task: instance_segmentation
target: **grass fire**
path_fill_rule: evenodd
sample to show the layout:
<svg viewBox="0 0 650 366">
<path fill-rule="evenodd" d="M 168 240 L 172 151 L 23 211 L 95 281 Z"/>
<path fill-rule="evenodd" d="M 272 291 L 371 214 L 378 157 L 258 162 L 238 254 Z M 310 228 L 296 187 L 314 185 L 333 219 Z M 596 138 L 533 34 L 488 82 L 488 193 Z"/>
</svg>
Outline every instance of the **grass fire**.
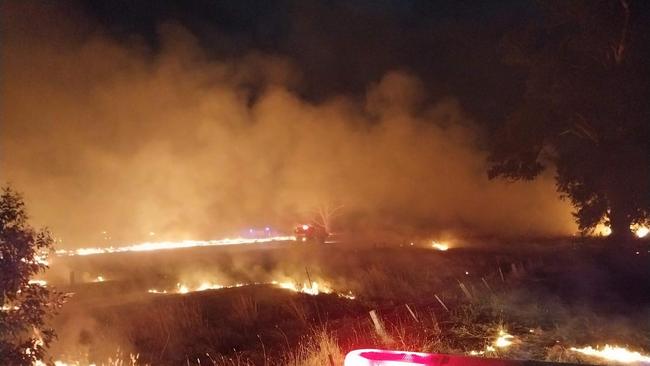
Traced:
<svg viewBox="0 0 650 366">
<path fill-rule="evenodd" d="M 0 0 L 0 248 L 0 365 L 116 366 L 165 365 L 201 366 L 520 365 L 529 363 L 650 366 L 650 67 L 650 4 L 641 0 L 398 1 L 294 0 L 272 1 Z"/>
</svg>

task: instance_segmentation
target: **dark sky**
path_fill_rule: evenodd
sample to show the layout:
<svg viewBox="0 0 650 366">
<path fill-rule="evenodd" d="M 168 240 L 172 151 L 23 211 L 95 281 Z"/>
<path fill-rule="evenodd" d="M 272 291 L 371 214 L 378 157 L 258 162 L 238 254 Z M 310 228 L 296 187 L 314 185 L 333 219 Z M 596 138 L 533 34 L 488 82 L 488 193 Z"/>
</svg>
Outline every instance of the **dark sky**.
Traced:
<svg viewBox="0 0 650 366">
<path fill-rule="evenodd" d="M 404 0 L 364 1 L 313 0 L 253 1 L 186 0 L 182 1 L 112 0 L 81 2 L 81 8 L 119 39 L 129 40 L 139 36 L 155 49 L 158 44 L 157 29 L 161 23 L 176 22 L 190 30 L 198 38 L 208 54 L 216 58 L 243 55 L 253 50 L 288 57 L 302 72 L 302 81 L 294 91 L 307 99 L 320 100 L 338 94 L 363 95 L 371 83 L 376 82 L 388 71 L 398 69 L 413 73 L 423 81 L 432 99 L 449 94 L 459 98 L 464 108 L 481 123 L 491 126 L 499 123 L 522 93 L 523 79 L 518 71 L 504 64 L 499 45 L 503 36 L 535 18 L 536 10 L 534 1 L 408 1 Z"/>
</svg>

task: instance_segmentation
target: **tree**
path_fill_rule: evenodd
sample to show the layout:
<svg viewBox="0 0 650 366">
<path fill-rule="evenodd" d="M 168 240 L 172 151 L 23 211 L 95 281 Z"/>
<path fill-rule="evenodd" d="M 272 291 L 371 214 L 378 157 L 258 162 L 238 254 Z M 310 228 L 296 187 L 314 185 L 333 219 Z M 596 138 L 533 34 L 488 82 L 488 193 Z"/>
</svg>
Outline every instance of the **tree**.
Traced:
<svg viewBox="0 0 650 366">
<path fill-rule="evenodd" d="M 4 364 L 21 365 L 31 365 L 37 360 L 42 360 L 46 349 L 55 336 L 54 331 L 46 326 L 46 319 L 63 303 L 63 295 L 29 279 L 48 268 L 43 254 L 52 248 L 53 240 L 47 229 L 36 230 L 30 226 L 22 196 L 9 187 L 4 187 L 0 196 L 0 289 L 3 295 L 2 308 L 0 312 L 0 358 Z"/>
<path fill-rule="evenodd" d="M 650 7 L 647 2 L 626 0 L 585 1 L 548 1 L 541 4 L 542 16 L 539 22 L 506 37 L 504 43 L 507 62 L 526 74 L 526 83 L 521 105 L 512 113 L 496 136 L 489 159 L 488 176 L 517 180 L 535 179 L 548 165 L 556 167 L 556 187 L 562 198 L 570 200 L 575 209 L 574 214 L 580 231 L 586 234 L 602 221 L 612 229 L 612 237 L 623 238 L 631 237 L 630 224 L 647 224 L 650 217 L 650 67 L 646 66 L 650 55 Z"/>
<path fill-rule="evenodd" d="M 332 233 L 332 221 L 336 216 L 339 211 L 345 207 L 342 205 L 333 205 L 331 202 L 323 201 L 314 212 L 315 219 L 312 222 L 316 224 L 323 227 L 327 233 Z"/>
</svg>

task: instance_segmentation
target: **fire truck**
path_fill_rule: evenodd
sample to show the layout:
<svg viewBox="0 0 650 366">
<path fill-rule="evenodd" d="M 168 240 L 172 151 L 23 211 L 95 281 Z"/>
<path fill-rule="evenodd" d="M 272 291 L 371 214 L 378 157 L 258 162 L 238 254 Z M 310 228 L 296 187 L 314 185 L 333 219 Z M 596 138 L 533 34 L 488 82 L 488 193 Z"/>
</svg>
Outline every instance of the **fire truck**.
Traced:
<svg viewBox="0 0 650 366">
<path fill-rule="evenodd" d="M 300 224 L 295 227 L 294 232 L 297 241 L 308 242 L 324 243 L 327 238 L 328 238 L 329 234 L 326 229 L 322 226 L 317 224 Z"/>
</svg>

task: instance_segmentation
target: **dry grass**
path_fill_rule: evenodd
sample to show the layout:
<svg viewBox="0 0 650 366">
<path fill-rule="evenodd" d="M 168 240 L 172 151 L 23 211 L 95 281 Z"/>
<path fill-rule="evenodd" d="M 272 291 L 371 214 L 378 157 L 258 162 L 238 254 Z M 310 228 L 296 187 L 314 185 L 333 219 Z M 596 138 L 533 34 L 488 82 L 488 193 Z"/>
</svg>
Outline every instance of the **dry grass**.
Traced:
<svg viewBox="0 0 650 366">
<path fill-rule="evenodd" d="M 240 295 L 236 297 L 232 307 L 232 316 L 243 325 L 247 327 L 253 325 L 258 318 L 259 314 L 259 305 L 256 299 L 251 296 L 247 295 Z"/>
<path fill-rule="evenodd" d="M 565 292 L 568 284 L 585 285 L 585 278 L 592 278 L 593 268 L 603 269 L 583 259 L 583 252 L 557 258 L 556 252 L 535 263 L 471 253 L 433 253 L 420 250 L 397 251 L 382 249 L 374 251 L 355 253 L 348 252 L 315 253 L 315 258 L 301 257 L 297 272 L 304 276 L 302 261 L 322 260 L 321 266 L 309 266 L 312 276 L 325 279 L 336 289 L 351 289 L 358 298 L 353 301 L 325 295 L 313 297 L 265 287 L 228 289 L 195 294 L 156 297 L 155 300 L 102 308 L 93 333 L 112 333 L 112 338 L 126 340 L 142 361 L 157 364 L 206 364 L 235 366 L 262 365 L 329 365 L 331 357 L 336 365 L 340 365 L 346 351 L 356 348 L 387 347 L 404 350 L 460 354 L 475 350 L 484 350 L 494 339 L 499 329 L 504 328 L 518 340 L 514 346 L 489 354 L 494 357 L 575 362 L 580 359 L 568 347 L 615 341 L 641 349 L 648 348 L 650 325 L 637 320 L 645 315 L 621 309 L 616 317 L 601 313 L 600 302 L 592 300 L 570 304 Z M 377 310 L 392 341 L 389 345 L 375 334 L 367 311 L 371 309 Z M 437 294 L 449 308 L 449 313 L 433 297 Z M 464 294 L 458 283 L 463 284 L 470 297 Z M 324 322 L 328 328 L 314 328 Z M 598 289 L 597 296 L 609 294 Z M 500 262 L 504 280 L 498 270 Z M 643 289 L 643 283 L 632 282 Z"/>
<path fill-rule="evenodd" d="M 309 322 L 308 316 L 308 312 L 306 308 L 303 304 L 298 302 L 293 299 L 289 299 L 285 306 L 295 319 L 297 319 L 303 326 L 307 326 Z"/>
<path fill-rule="evenodd" d="M 333 334 L 324 328 L 312 330 L 310 335 L 307 341 L 302 342 L 295 348 L 286 354 L 281 361 L 280 365 L 293 366 L 327 366 L 342 365 L 344 354 L 340 348 Z"/>
</svg>

